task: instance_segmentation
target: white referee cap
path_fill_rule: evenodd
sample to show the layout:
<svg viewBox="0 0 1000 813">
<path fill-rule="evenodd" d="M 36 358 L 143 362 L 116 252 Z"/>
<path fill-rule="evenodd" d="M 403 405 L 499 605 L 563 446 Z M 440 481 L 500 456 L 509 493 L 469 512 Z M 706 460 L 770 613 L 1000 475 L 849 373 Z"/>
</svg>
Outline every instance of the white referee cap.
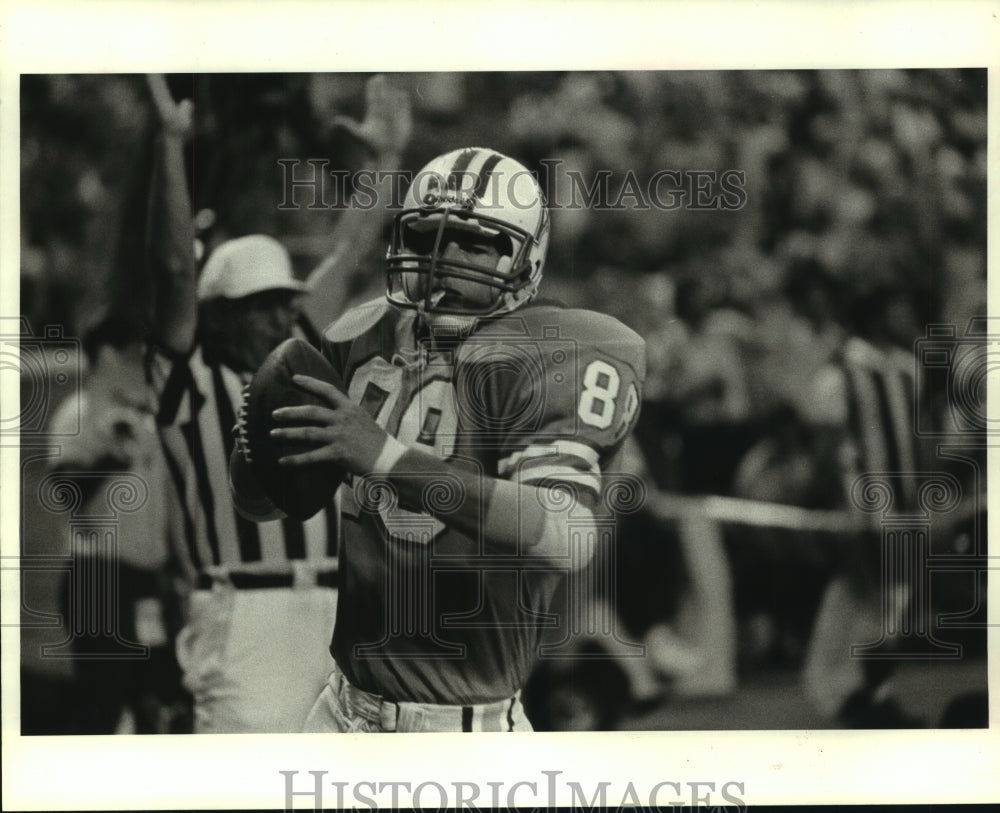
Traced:
<svg viewBox="0 0 1000 813">
<path fill-rule="evenodd" d="M 199 301 L 217 298 L 238 299 L 261 291 L 281 289 L 299 292 L 307 291 L 307 285 L 294 277 L 290 256 L 284 246 L 272 237 L 258 234 L 233 239 L 220 244 L 210 255 L 198 280 L 197 294 Z"/>
</svg>

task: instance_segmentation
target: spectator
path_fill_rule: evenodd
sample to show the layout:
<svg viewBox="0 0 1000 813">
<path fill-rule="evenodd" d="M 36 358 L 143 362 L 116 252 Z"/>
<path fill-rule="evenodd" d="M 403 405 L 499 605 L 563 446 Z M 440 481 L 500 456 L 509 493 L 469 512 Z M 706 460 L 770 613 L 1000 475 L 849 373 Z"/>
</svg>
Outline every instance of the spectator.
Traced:
<svg viewBox="0 0 1000 813">
<path fill-rule="evenodd" d="M 116 514 L 117 534 L 111 547 L 105 539 L 82 541 L 82 549 L 74 549 L 73 570 L 64 582 L 62 613 L 70 632 L 69 646 L 75 675 L 66 734 L 167 733 L 186 716 L 177 667 L 171 647 L 175 629 L 169 568 L 172 519 L 177 514 L 168 487 L 168 475 L 155 428 L 155 395 L 143 369 L 147 338 L 144 326 L 130 315 L 110 314 L 88 332 L 83 341 L 90 367 L 79 399 L 66 398 L 53 416 L 49 430 L 55 436 L 64 436 L 59 457 L 52 458 L 51 470 L 75 481 L 82 499 L 79 515 L 99 516 L 108 514 L 108 489 L 122 473 L 138 478 L 148 494 L 140 510 Z M 109 584 L 114 594 L 95 591 L 93 584 Z M 79 434 L 71 434 L 78 421 Z"/>
</svg>

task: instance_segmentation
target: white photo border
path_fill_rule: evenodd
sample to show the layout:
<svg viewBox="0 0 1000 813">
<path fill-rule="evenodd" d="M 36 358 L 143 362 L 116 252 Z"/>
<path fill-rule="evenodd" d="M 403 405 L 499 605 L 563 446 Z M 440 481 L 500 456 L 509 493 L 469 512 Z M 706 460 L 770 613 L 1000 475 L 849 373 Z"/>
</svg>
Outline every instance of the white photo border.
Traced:
<svg viewBox="0 0 1000 813">
<path fill-rule="evenodd" d="M 19 250 L 19 77 L 21 73 L 281 71 L 821 68 L 850 67 L 987 67 L 989 71 L 989 189 L 995 188 L 998 160 L 1000 2 L 795 4 L 759 3 L 530 2 L 472 5 L 384 2 L 251 4 L 244 2 L 54 2 L 19 0 L 0 5 L 0 269 L 0 297 L 4 316 L 17 315 Z M 297 771 L 296 790 L 308 789 L 309 771 L 326 771 L 325 781 L 474 783 L 484 788 L 479 805 L 489 798 L 488 782 L 535 782 L 537 795 L 523 785 L 515 800 L 526 805 L 570 804 L 565 783 L 609 781 L 608 801 L 617 807 L 630 781 L 641 797 L 659 783 L 743 783 L 731 792 L 748 804 L 981 802 L 1000 799 L 1000 703 L 993 702 L 989 731 L 620 732 L 588 735 L 405 735 L 393 738 L 300 736 L 118 737 L 20 737 L 18 706 L 18 592 L 3 571 L 3 810 L 57 809 L 281 808 L 285 801 L 284 771 Z M 17 451 L 5 448 L 0 465 L 3 556 L 17 556 L 19 494 Z M 990 310 L 997 294 L 995 239 L 988 246 Z M 989 629 L 991 685 L 996 680 L 1000 631 Z M 1000 578 L 989 582 L 991 618 L 1000 606 Z M 546 780 L 557 770 L 558 798 L 545 798 Z M 989 234 L 998 235 L 997 208 L 991 194 Z M 18 397 L 7 376 L 0 399 Z M 295 807 L 312 809 L 312 798 L 295 796 Z M 334 785 L 327 785 L 326 808 L 335 806 Z M 990 392 L 990 417 L 997 416 L 997 396 Z M 990 451 L 991 486 L 998 457 Z M 990 507 L 997 502 L 997 488 L 990 488 Z"/>
</svg>

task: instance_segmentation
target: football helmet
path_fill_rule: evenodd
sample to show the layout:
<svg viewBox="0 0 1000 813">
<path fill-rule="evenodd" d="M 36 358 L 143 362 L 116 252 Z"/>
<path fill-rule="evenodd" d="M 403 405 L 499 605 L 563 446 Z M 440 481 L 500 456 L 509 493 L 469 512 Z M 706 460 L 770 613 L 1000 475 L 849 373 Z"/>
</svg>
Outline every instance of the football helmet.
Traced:
<svg viewBox="0 0 1000 813">
<path fill-rule="evenodd" d="M 472 147 L 452 151 L 429 162 L 412 180 L 401 211 L 394 218 L 391 242 L 386 259 L 387 299 L 394 306 L 415 309 L 422 313 L 479 317 L 503 314 L 524 305 L 537 293 L 549 238 L 550 220 L 545 198 L 534 176 L 520 163 L 491 149 Z M 494 267 L 445 255 L 447 232 L 467 232 L 495 247 L 500 255 Z M 490 287 L 493 293 L 487 304 L 448 301 L 446 293 L 450 279 L 473 281 Z"/>
</svg>

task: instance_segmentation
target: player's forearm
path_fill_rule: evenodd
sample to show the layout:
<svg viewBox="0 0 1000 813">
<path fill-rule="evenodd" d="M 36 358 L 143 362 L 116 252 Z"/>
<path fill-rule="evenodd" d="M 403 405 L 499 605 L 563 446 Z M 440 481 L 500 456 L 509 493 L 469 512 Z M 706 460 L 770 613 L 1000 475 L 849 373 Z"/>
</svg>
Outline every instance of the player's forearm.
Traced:
<svg viewBox="0 0 1000 813">
<path fill-rule="evenodd" d="M 196 275 L 194 252 L 194 230 L 186 178 L 183 153 L 183 135 L 165 131 L 160 137 L 158 148 L 158 172 L 153 185 L 151 237 L 153 280 L 157 338 L 164 347 L 179 354 L 187 353 L 193 343 L 197 320 Z"/>
<path fill-rule="evenodd" d="M 408 447 L 391 438 L 376 466 L 377 471 L 387 471 L 386 477 L 397 493 L 401 507 L 412 511 L 431 514 L 450 527 L 474 539 L 483 538 L 487 545 L 503 553 L 545 558 L 575 568 L 583 567 L 591 558 L 597 535 L 595 526 L 588 527 L 587 518 L 592 516 L 590 510 L 571 494 L 486 476 L 470 464 L 457 460 L 448 460 Z"/>
</svg>

